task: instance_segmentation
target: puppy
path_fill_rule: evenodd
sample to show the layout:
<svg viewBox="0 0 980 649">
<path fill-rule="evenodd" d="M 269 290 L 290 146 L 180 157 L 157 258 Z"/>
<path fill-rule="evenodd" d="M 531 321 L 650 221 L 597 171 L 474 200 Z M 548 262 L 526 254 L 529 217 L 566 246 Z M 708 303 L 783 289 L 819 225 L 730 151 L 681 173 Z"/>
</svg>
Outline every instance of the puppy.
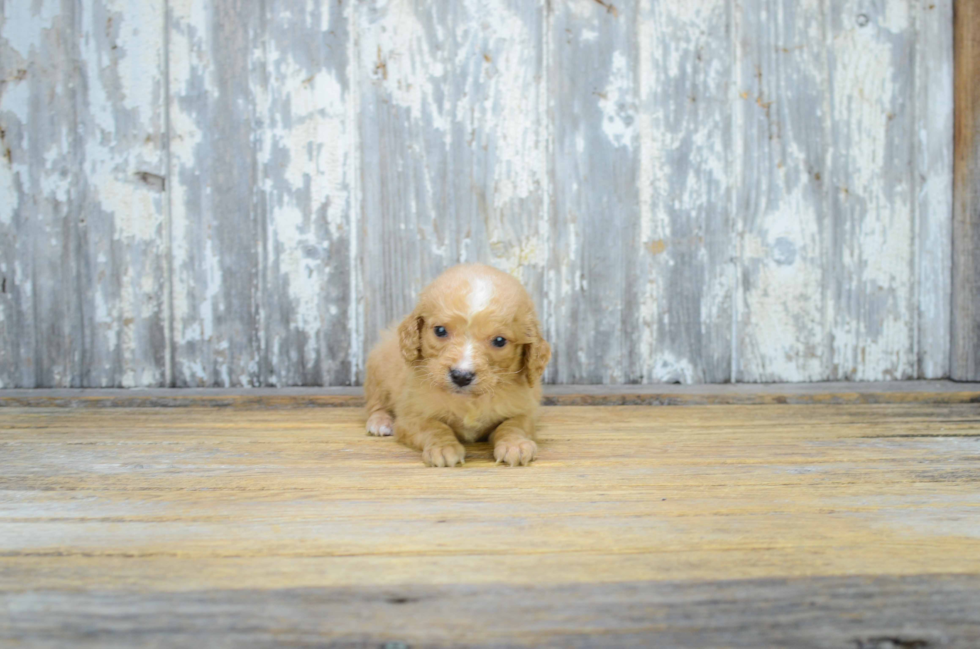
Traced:
<svg viewBox="0 0 980 649">
<path fill-rule="evenodd" d="M 368 432 L 373 435 L 394 435 L 399 442 L 421 451 L 424 464 L 435 467 L 451 467 L 464 464 L 465 450 L 463 444 L 489 438 L 497 463 L 525 466 L 536 458 L 535 417 L 541 398 L 541 377 L 551 355 L 550 345 L 542 338 L 532 299 L 515 278 L 489 266 L 476 264 L 455 266 L 434 280 L 421 294 L 413 312 L 394 330 L 386 331 L 368 358 L 365 386 Z"/>
</svg>

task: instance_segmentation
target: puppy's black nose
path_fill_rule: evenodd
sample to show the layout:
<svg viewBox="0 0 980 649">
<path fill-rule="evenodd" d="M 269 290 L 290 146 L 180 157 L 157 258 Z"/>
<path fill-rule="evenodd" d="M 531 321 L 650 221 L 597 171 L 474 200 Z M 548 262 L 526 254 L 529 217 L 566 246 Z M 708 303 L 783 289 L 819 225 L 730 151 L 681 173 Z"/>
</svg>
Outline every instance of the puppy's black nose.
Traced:
<svg viewBox="0 0 980 649">
<path fill-rule="evenodd" d="M 450 369 L 450 378 L 452 379 L 453 383 L 460 387 L 464 387 L 468 385 L 473 381 L 475 374 L 469 371 L 462 371 L 455 369 Z"/>
</svg>

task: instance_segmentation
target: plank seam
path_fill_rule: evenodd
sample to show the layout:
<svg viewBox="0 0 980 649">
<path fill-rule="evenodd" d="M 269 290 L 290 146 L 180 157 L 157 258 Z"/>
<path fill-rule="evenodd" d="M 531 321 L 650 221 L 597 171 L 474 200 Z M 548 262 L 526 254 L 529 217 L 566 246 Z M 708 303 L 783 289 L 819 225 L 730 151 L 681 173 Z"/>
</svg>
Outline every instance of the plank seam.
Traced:
<svg viewBox="0 0 980 649">
<path fill-rule="evenodd" d="M 738 382 L 739 357 L 738 338 L 738 326 L 740 291 L 740 273 L 742 261 L 742 230 L 738 207 L 738 193 L 734 188 L 742 186 L 742 160 L 736 153 L 736 138 L 739 131 L 736 125 L 738 108 L 737 98 L 740 73 L 740 63 L 738 43 L 738 32 L 736 0 L 728 2 L 729 42 L 731 53 L 730 85 L 728 95 L 730 109 L 728 166 L 733 182 L 729 182 L 729 206 L 732 237 L 735 249 L 732 259 L 733 274 L 731 288 L 731 329 L 729 382 L 733 384 Z"/>
<path fill-rule="evenodd" d="M 173 240 L 172 213 L 173 169 L 171 150 L 171 140 L 172 134 L 171 111 L 170 60 L 171 55 L 170 38 L 170 0 L 164 0 L 163 21 L 164 75 L 163 85 L 164 97 L 164 159 L 166 170 L 164 189 L 164 250 L 165 258 L 164 265 L 165 285 L 164 314 L 165 366 L 164 381 L 165 385 L 172 388 L 176 387 L 174 369 L 174 346 L 173 279 Z"/>
<path fill-rule="evenodd" d="M 921 265 L 921 213 L 919 200 L 920 186 L 917 170 L 920 150 L 917 125 L 919 116 L 917 108 L 918 104 L 916 100 L 920 74 L 917 64 L 921 38 L 918 2 L 909 0 L 908 5 L 913 36 L 909 54 L 909 72 L 911 79 L 909 86 L 909 107 L 910 163 L 908 167 L 911 197 L 910 205 L 912 224 L 911 223 L 912 266 L 910 274 L 913 287 L 911 292 L 914 302 L 912 306 L 912 346 L 913 378 L 923 378 L 923 365 L 920 350 L 920 326 L 921 322 L 922 284 L 919 276 Z"/>
<path fill-rule="evenodd" d="M 553 63 L 553 7 L 552 0 L 544 0 L 542 22 L 542 93 L 539 109 L 545 140 L 542 150 L 542 222 L 545 235 L 545 255 L 542 306 L 543 326 L 552 347 L 552 357 L 545 376 L 547 382 L 557 381 L 558 373 L 556 367 L 557 347 L 554 311 L 554 297 L 550 285 L 551 266 L 553 259 L 552 241 L 551 236 L 554 205 L 553 191 L 554 124 L 552 106 L 552 82 L 551 67 Z"/>
<path fill-rule="evenodd" d="M 360 112 L 361 108 L 359 53 L 359 36 L 356 3 L 350 2 L 347 7 L 348 33 L 348 103 L 347 112 L 349 135 L 348 142 L 350 158 L 346 168 L 350 170 L 349 191 L 349 256 L 348 265 L 349 277 L 348 322 L 349 348 L 349 384 L 356 385 L 359 381 L 362 359 L 361 340 L 363 329 L 365 303 L 360 294 L 361 264 L 359 258 L 359 240 L 364 207 L 361 197 Z"/>
</svg>

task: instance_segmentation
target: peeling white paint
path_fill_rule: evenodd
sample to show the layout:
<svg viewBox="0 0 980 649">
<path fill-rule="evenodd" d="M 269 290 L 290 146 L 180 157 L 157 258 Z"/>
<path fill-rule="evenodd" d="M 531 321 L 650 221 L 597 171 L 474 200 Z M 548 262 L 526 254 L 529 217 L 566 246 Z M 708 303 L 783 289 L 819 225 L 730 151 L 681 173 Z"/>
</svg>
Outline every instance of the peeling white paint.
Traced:
<svg viewBox="0 0 980 649">
<path fill-rule="evenodd" d="M 945 375 L 948 369 L 952 68 L 949 0 L 927 6 L 892 0 L 873 5 L 853 1 L 731 5 L 724 0 L 605 5 L 588 0 L 560 3 L 464 0 L 450 10 L 393 0 L 326 6 L 313 0 L 282 7 L 268 20 L 249 5 L 238 15 L 219 15 L 212 3 L 170 0 L 169 52 L 164 51 L 162 4 L 122 0 L 85 0 L 69 16 L 56 1 L 7 2 L 0 30 L 0 64 L 5 72 L 0 112 L 13 162 L 0 159 L 0 235 L 38 253 L 42 269 L 77 233 L 91 281 L 82 297 L 92 384 L 153 385 L 161 380 L 149 334 L 160 318 L 165 204 L 172 204 L 173 338 L 180 381 L 193 385 L 270 383 L 288 384 L 303 363 L 349 363 L 349 378 L 359 380 L 367 311 L 417 289 L 423 274 L 461 259 L 488 262 L 540 288 L 545 305 L 541 316 L 562 367 L 548 376 L 618 379 L 630 348 L 643 381 L 698 381 L 727 347 L 741 380 L 879 379 Z M 207 128 L 229 74 L 240 75 L 256 149 L 256 268 L 231 268 L 215 224 L 228 225 L 214 170 L 195 201 L 196 177 L 216 143 Z M 384 256 L 413 255 L 405 277 L 384 278 L 377 249 L 364 245 L 363 204 L 378 200 L 399 217 Z M 57 292 L 30 283 L 30 263 L 0 259 L 0 272 L 15 280 L 20 302 L 0 301 L 0 320 L 7 328 Z M 364 184 L 361 135 L 385 128 L 381 149 L 390 158 L 382 184 Z M 247 47 L 238 69 L 214 35 L 231 19 Z M 607 221 L 617 229 L 615 269 L 592 240 Z M 615 343 L 580 342 L 568 331 L 585 317 Z M 79 54 L 75 81 L 51 62 L 54 44 Z M 73 106 L 77 130 L 64 114 L 40 121 L 34 92 L 45 92 L 42 104 Z M 376 123 L 364 124 L 362 94 L 376 88 L 381 113 Z M 164 170 L 161 128 L 169 117 L 172 177 Z M 54 381 L 71 381 L 69 362 L 42 371 Z M 340 319 L 350 332 L 344 350 L 330 348 Z M 243 295 L 238 272 L 255 274 L 254 295 Z M 57 224 L 78 214 L 88 219 L 68 235 Z M 260 352 L 243 359 L 244 339 L 256 336 Z M 171 101 L 163 107 L 163 73 L 168 60 Z M 13 378 L 3 367 L 0 386 L 14 385 L 34 367 Z M 351 294 L 349 305 L 331 302 L 328 291 Z M 311 64 L 308 44 L 331 50 Z M 332 47 L 350 59 L 332 66 Z M 639 223 L 628 219 L 636 199 Z"/>
<path fill-rule="evenodd" d="M 636 109 L 633 96 L 633 72 L 622 52 L 617 50 L 613 53 L 608 84 L 599 97 L 599 104 L 603 117 L 602 130 L 611 143 L 617 147 L 633 148 L 637 132 L 636 117 Z"/>
</svg>

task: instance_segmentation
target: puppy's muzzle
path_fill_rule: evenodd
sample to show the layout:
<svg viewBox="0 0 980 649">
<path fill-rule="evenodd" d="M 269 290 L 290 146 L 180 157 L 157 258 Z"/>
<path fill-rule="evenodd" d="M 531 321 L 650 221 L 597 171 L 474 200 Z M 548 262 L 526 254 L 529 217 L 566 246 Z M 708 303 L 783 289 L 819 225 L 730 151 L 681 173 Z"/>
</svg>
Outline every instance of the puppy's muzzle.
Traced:
<svg viewBox="0 0 980 649">
<path fill-rule="evenodd" d="M 452 382 L 457 386 L 461 388 L 465 387 L 471 384 L 475 377 L 475 373 L 470 371 L 464 371 L 456 369 L 451 369 L 449 373 Z"/>
</svg>

